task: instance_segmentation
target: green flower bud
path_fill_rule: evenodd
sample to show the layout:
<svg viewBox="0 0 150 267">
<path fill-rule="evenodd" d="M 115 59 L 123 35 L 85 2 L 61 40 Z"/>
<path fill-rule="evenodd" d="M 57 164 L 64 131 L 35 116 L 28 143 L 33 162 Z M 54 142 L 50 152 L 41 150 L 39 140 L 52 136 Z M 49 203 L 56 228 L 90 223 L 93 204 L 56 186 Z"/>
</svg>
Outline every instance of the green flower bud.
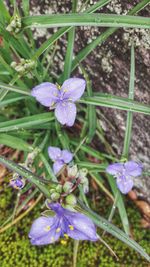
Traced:
<svg viewBox="0 0 150 267">
<path fill-rule="evenodd" d="M 78 171 L 77 165 L 75 165 L 71 167 L 68 166 L 67 169 L 67 173 L 69 177 L 77 177 Z"/>
<path fill-rule="evenodd" d="M 13 63 L 12 61 L 10 65 L 13 69 L 14 68 L 18 65 L 17 64 L 14 60 Z"/>
<path fill-rule="evenodd" d="M 56 192 L 56 190 L 54 189 L 50 189 L 50 192 L 51 194 Z"/>
<path fill-rule="evenodd" d="M 21 29 L 21 19 L 19 15 L 17 14 L 14 16 L 13 16 L 10 22 L 10 23 L 6 28 L 6 30 L 13 33 L 14 31 L 14 33 L 18 33 Z"/>
<path fill-rule="evenodd" d="M 56 191 L 59 193 L 63 192 L 62 191 L 62 187 L 63 189 L 62 185 L 58 184 L 56 187 Z"/>
<path fill-rule="evenodd" d="M 66 203 L 73 206 L 76 205 L 77 201 L 77 200 L 75 196 L 76 195 L 71 194 L 67 196 L 65 200 L 66 200 Z"/>
<path fill-rule="evenodd" d="M 85 168 L 83 168 L 79 170 L 79 177 L 86 177 L 88 173 L 88 170 Z"/>
<path fill-rule="evenodd" d="M 73 185 L 71 182 L 68 181 L 64 183 L 66 184 L 63 185 L 63 191 L 67 193 L 68 192 L 72 189 Z"/>
<path fill-rule="evenodd" d="M 24 72 L 25 70 L 23 66 L 19 65 L 15 67 L 15 70 L 18 72 Z"/>
<path fill-rule="evenodd" d="M 51 199 L 54 201 L 58 200 L 60 198 L 60 194 L 56 192 L 55 192 L 51 194 Z"/>
<path fill-rule="evenodd" d="M 85 194 L 89 192 L 89 182 L 87 178 L 85 177 L 83 178 L 82 178 L 80 183 L 82 184 L 83 190 Z"/>
<path fill-rule="evenodd" d="M 84 184 L 87 183 L 88 180 L 87 177 L 81 177 L 80 175 L 79 180 L 80 178 L 80 184 Z"/>
</svg>

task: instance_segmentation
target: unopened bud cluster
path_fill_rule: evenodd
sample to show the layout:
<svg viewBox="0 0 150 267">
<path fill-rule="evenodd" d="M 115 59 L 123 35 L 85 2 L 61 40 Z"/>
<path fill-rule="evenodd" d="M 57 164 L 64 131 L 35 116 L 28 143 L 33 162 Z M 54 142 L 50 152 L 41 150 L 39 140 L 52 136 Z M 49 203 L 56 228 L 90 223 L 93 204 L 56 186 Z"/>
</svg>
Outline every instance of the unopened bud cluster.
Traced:
<svg viewBox="0 0 150 267">
<path fill-rule="evenodd" d="M 6 28 L 7 31 L 14 33 L 18 33 L 21 29 L 21 19 L 17 14 L 15 15 L 14 15 L 10 23 Z"/>
<path fill-rule="evenodd" d="M 77 165 L 75 165 L 71 167 L 68 166 L 67 169 L 68 177 L 69 177 L 76 180 L 77 183 L 78 181 L 78 184 L 81 184 L 83 188 L 84 193 L 88 193 L 89 189 L 89 182 L 87 176 L 88 172 L 86 168 L 81 168 L 83 169 L 78 170 Z"/>
<path fill-rule="evenodd" d="M 57 201 L 60 197 L 63 190 L 63 186 L 60 184 L 56 185 L 53 185 L 53 189 L 52 187 L 50 190 L 51 197 L 50 197 L 52 201 Z"/>
<path fill-rule="evenodd" d="M 12 67 L 19 73 L 23 73 L 27 72 L 31 70 L 35 67 L 35 61 L 28 59 L 21 58 L 20 63 L 18 63 L 14 61 L 11 63 L 11 67 Z"/>
</svg>

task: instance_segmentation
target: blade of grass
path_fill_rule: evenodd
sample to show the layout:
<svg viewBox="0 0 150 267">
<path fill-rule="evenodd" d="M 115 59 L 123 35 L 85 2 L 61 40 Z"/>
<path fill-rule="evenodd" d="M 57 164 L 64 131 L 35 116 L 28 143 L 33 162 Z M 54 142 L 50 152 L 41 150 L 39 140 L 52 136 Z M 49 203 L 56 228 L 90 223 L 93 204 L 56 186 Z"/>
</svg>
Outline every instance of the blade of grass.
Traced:
<svg viewBox="0 0 150 267">
<path fill-rule="evenodd" d="M 96 127 L 97 123 L 96 116 L 96 108 L 91 105 L 88 105 L 87 108 L 88 125 L 88 131 L 87 136 L 86 143 L 90 144 L 96 132 Z M 93 96 L 92 85 L 91 80 L 90 82 L 89 76 L 85 69 L 81 66 L 81 65 L 80 63 L 80 67 L 82 71 L 87 84 L 87 94 L 90 98 L 91 97 Z"/>
<path fill-rule="evenodd" d="M 76 26 L 88 26 L 113 27 L 138 28 L 149 29 L 150 27 L 150 22 L 149 18 L 145 17 L 126 15 L 127 16 L 122 15 L 106 14 L 102 13 L 88 14 L 83 13 L 81 14 L 72 13 L 74 14 L 58 14 L 44 15 L 40 15 L 30 16 L 22 18 L 22 23 L 25 28 L 28 27 L 33 27 L 37 28 L 40 27 L 51 28 L 55 27 Z"/>
<path fill-rule="evenodd" d="M 126 128 L 125 135 L 123 151 L 122 156 L 123 158 L 127 158 L 128 159 L 129 150 L 131 139 L 132 129 L 133 113 L 130 111 L 128 111 L 127 114 Z M 134 98 L 134 87 L 135 71 L 135 63 L 134 48 L 134 44 L 132 44 L 131 49 L 131 60 L 130 73 L 130 77 L 129 94 L 129 99 L 133 100 Z"/>
<path fill-rule="evenodd" d="M 23 88 L 21 89 L 18 87 L 13 86 L 11 85 L 5 84 L 0 82 L 0 88 L 11 91 L 19 93 L 24 95 L 28 95 L 31 96 L 31 93 Z"/>
<path fill-rule="evenodd" d="M 73 27 L 69 30 L 68 34 L 67 47 L 65 58 L 64 66 L 63 79 L 60 80 L 60 84 L 61 83 L 70 77 L 72 62 L 73 57 L 73 53 L 75 37 L 75 27 Z M 76 12 L 77 5 L 77 1 L 75 0 L 73 0 L 72 3 L 72 12 Z"/>
<path fill-rule="evenodd" d="M 95 224 L 99 227 L 112 235 L 123 242 L 127 245 L 132 248 L 136 251 L 148 261 L 150 261 L 150 257 L 149 256 L 141 246 L 136 242 L 132 239 L 128 237 L 125 233 L 118 228 L 112 224 L 110 223 L 102 217 L 91 210 L 84 205 L 79 200 L 79 203 L 85 208 L 82 211 L 84 213 L 92 219 Z M 81 209 L 77 209 L 81 211 Z"/>
<path fill-rule="evenodd" d="M 106 107 L 115 108 L 117 109 L 129 111 L 142 113 L 145 114 L 150 115 L 150 107 L 147 105 L 139 103 L 135 101 L 131 100 L 127 98 L 115 96 L 103 93 L 95 93 L 94 92 L 93 97 L 88 97 L 86 96 L 82 98 L 78 101 L 80 103 Z"/>
<path fill-rule="evenodd" d="M 16 137 L 6 134 L 0 134 L 0 144 L 1 144 L 11 147 L 15 149 L 17 149 L 21 151 L 25 151 L 30 152 L 33 150 L 33 147 L 26 142 L 20 138 Z"/>
<path fill-rule="evenodd" d="M 48 113 L 41 113 L 43 114 L 39 114 L 25 117 L 20 119 L 16 119 L 0 123 L 0 132 L 16 131 L 16 130 L 29 128 L 32 129 L 33 127 L 34 126 L 43 124 L 50 121 L 54 120 L 54 118 L 52 114 Z"/>
</svg>

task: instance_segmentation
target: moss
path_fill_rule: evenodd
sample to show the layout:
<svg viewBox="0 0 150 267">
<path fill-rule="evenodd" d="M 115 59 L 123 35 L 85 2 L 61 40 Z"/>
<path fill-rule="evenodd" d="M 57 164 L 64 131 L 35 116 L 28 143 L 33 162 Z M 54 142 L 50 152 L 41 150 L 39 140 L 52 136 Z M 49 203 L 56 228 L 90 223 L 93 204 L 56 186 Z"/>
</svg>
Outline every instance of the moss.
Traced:
<svg viewBox="0 0 150 267">
<path fill-rule="evenodd" d="M 28 238 L 28 234 L 33 218 L 39 217 L 40 209 L 40 205 L 20 222 L 15 226 L 11 228 L 6 232 L 0 235 L 1 250 L 0 257 L 0 266 L 3 267 L 13 266 L 17 267 L 21 266 L 24 267 L 28 266 L 37 267 L 42 267 L 46 266 L 55 267 L 72 267 L 73 246 L 73 242 L 70 238 L 66 246 L 59 243 L 52 245 L 41 247 L 32 246 Z M 121 242 L 111 236 L 106 234 L 104 239 L 115 252 L 119 258 L 118 263 L 105 246 L 98 242 L 94 243 L 88 242 L 80 242 L 78 256 L 78 267 L 115 267 L 134 266 L 138 265 L 138 267 L 146 267 L 147 263 L 141 256 Z M 133 229 L 133 235 L 136 241 L 139 243 L 150 253 L 149 243 L 150 235 L 146 230 L 140 229 L 139 223 L 140 215 L 131 202 L 127 202 L 128 209 L 128 213 L 131 225 Z M 12 195 L 12 189 L 6 189 L 7 194 L 1 196 L 2 202 L 0 205 L 2 209 L 1 218 L 6 214 L 10 214 L 11 204 L 10 206 Z M 102 216 L 107 217 L 111 205 L 105 199 L 101 199 L 98 209 Z M 119 216 L 115 216 L 114 223 L 117 223 L 121 227 Z M 105 204 L 105 213 L 103 208 Z"/>
</svg>

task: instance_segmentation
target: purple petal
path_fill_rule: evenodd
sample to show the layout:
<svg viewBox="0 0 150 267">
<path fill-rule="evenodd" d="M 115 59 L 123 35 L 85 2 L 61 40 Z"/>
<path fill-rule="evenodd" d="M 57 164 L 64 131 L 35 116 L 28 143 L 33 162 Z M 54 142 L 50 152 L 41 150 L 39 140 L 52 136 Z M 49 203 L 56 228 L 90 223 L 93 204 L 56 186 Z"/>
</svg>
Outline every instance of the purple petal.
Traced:
<svg viewBox="0 0 150 267">
<path fill-rule="evenodd" d="M 60 148 L 56 147 L 49 146 L 48 148 L 48 152 L 49 156 L 51 159 L 51 160 L 55 161 L 59 159 L 60 157 L 61 159 L 62 153 L 62 152 Z"/>
<path fill-rule="evenodd" d="M 44 235 L 47 235 L 48 231 L 47 230 L 48 225 L 50 227 L 52 227 L 53 224 L 55 224 L 56 218 L 56 216 L 52 217 L 46 217 L 42 216 L 40 217 L 33 222 L 31 229 L 29 233 L 29 237 L 34 239 Z"/>
<path fill-rule="evenodd" d="M 64 95 L 65 99 L 69 99 L 74 102 L 75 101 L 79 99 L 83 94 L 85 89 L 86 83 L 84 79 L 76 78 L 71 78 L 67 80 L 63 83 L 61 90 L 62 90 L 66 93 Z"/>
<path fill-rule="evenodd" d="M 57 174 L 61 169 L 64 165 L 64 164 L 65 163 L 60 160 L 56 161 L 53 165 L 53 168 L 54 174 Z"/>
<path fill-rule="evenodd" d="M 65 213 L 64 213 L 66 220 L 67 218 L 68 226 L 67 233 L 71 238 L 79 240 L 87 240 L 96 241 L 98 240 L 98 236 L 97 235 L 95 226 L 91 219 L 84 215 L 79 213 L 71 212 L 70 211 L 70 215 L 68 215 Z"/>
<path fill-rule="evenodd" d="M 59 103 L 56 105 L 55 114 L 55 115 L 57 119 L 62 125 L 63 125 L 67 124 L 66 125 L 71 127 L 74 123 L 76 115 L 76 107 L 74 103 L 68 102 L 62 102 L 64 103 Z"/>
<path fill-rule="evenodd" d="M 43 105 L 47 107 L 50 107 L 56 103 L 54 102 L 57 102 L 58 89 L 57 89 L 56 85 L 53 84 L 48 82 L 45 82 L 33 88 L 31 92 L 31 95 L 36 98 L 36 100 L 42 104 Z"/>
<path fill-rule="evenodd" d="M 127 162 L 124 164 L 125 170 L 126 175 L 136 177 L 140 175 L 141 175 L 142 171 L 142 165 L 137 163 L 133 161 L 128 161 L 130 162 Z"/>
<path fill-rule="evenodd" d="M 117 175 L 118 173 L 122 173 L 124 168 L 124 164 L 122 163 L 115 163 L 110 165 L 106 168 L 106 172 L 113 175 Z"/>
<path fill-rule="evenodd" d="M 66 150 L 62 150 L 62 160 L 66 163 L 68 163 L 72 160 L 73 156 L 73 155 L 70 151 Z"/>
<path fill-rule="evenodd" d="M 134 184 L 133 185 L 133 180 L 129 177 L 122 176 L 118 176 L 116 181 L 117 183 L 117 185 L 120 191 L 124 194 L 126 194 L 130 191 L 131 191 L 132 188 Z"/>
<path fill-rule="evenodd" d="M 41 217 L 34 221 L 30 231 L 29 236 L 31 239 L 31 243 L 34 245 L 44 245 L 48 244 L 53 243 L 58 240 L 61 234 L 60 221 L 60 219 L 56 216 L 54 217 Z M 59 230 L 59 231 L 56 230 L 60 229 Z"/>
</svg>

